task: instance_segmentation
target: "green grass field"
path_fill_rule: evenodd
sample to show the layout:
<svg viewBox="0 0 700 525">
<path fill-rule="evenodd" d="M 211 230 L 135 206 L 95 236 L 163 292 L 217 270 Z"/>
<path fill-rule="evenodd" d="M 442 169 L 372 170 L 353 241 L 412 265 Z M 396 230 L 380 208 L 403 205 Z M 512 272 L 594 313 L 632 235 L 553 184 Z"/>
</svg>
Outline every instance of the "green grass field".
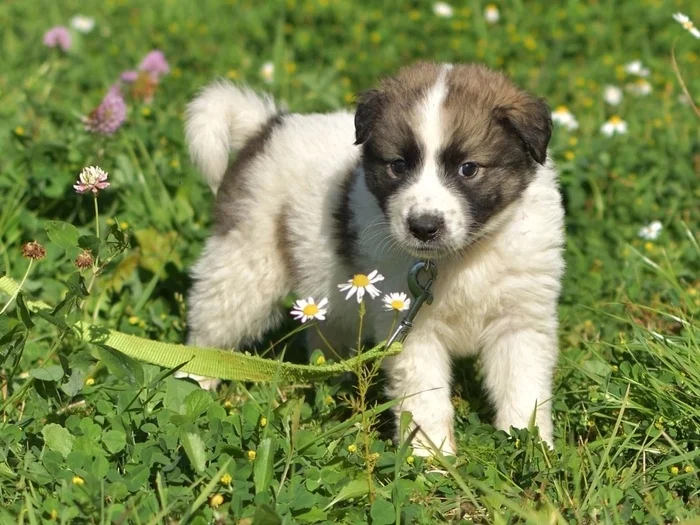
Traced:
<svg viewBox="0 0 700 525">
<path fill-rule="evenodd" d="M 700 523 L 700 244 L 700 120 L 685 98 L 671 61 L 672 48 L 691 97 L 700 102 L 700 41 L 671 17 L 678 10 L 700 22 L 700 6 L 691 0 L 498 1 L 499 21 L 486 21 L 486 2 L 454 3 L 452 17 L 436 16 L 431 2 L 316 0 L 258 1 L 4 1 L 0 10 L 0 273 L 20 282 L 29 264 L 21 245 L 34 239 L 45 246 L 48 256 L 34 263 L 18 298 L 0 292 L 0 358 L 0 522 L 43 523 L 419 523 Z M 566 106 L 580 124 L 576 130 L 557 125 L 550 150 L 560 170 L 567 215 L 567 273 L 561 303 L 561 352 L 554 395 L 555 449 L 550 451 L 525 429 L 508 434 L 493 430 L 490 409 L 481 390 L 479 362 L 460 362 L 456 371 L 457 458 L 423 460 L 367 424 L 386 406 L 358 398 L 351 382 L 329 381 L 312 384 L 227 384 L 213 395 L 160 369 L 78 339 L 70 328 L 80 319 L 160 341 L 183 342 L 186 331 L 184 298 L 189 284 L 187 270 L 199 252 L 210 222 L 211 193 L 188 162 L 183 139 L 183 110 L 197 89 L 217 76 L 247 82 L 286 101 L 292 111 L 327 111 L 353 105 L 354 95 L 404 64 L 421 59 L 459 62 L 479 61 L 506 70 L 520 85 L 547 99 L 552 107 Z M 80 118 L 95 109 L 122 71 L 134 69 L 152 49 L 162 49 L 170 65 L 147 103 L 138 88 L 127 95 L 128 117 L 112 137 L 86 132 Z M 95 18 L 95 28 L 86 35 L 72 29 L 73 44 L 68 53 L 42 45 L 44 32 L 80 13 Z M 98 196 L 100 237 L 96 237 L 93 198 L 72 190 L 81 169 L 94 164 L 107 171 L 111 185 Z M 100 273 L 76 270 L 74 259 L 85 247 L 99 257 Z M 627 123 L 627 133 L 607 137 L 600 128 L 615 115 Z M 620 87 L 625 95 L 617 107 L 603 100 L 607 85 Z M 629 72 L 625 66 L 638 59 L 650 71 L 646 79 Z M 654 240 L 638 233 L 654 220 L 664 225 Z M 35 299 L 60 307 L 49 314 L 26 306 Z M 275 67 L 269 82 L 260 75 L 266 61 Z"/>
</svg>

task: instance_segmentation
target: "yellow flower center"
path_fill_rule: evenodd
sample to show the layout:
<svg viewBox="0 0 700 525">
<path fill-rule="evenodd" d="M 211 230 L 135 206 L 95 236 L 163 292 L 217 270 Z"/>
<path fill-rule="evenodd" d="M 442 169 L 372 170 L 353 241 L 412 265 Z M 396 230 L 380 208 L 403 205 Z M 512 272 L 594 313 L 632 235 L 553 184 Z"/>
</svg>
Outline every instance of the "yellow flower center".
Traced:
<svg viewBox="0 0 700 525">
<path fill-rule="evenodd" d="M 618 116 L 613 116 L 609 119 L 609 123 L 612 124 L 616 125 L 621 123 L 622 121 L 622 119 Z"/>
<path fill-rule="evenodd" d="M 401 300 L 393 300 L 391 303 L 391 307 L 396 310 L 400 310 L 403 309 L 404 305 L 404 302 Z"/>
<path fill-rule="evenodd" d="M 687 21 L 682 24 L 682 26 L 687 30 L 691 30 L 694 26 L 693 22 L 689 21 Z"/>
<path fill-rule="evenodd" d="M 319 311 L 318 305 L 314 304 L 309 304 L 303 308 L 302 311 L 303 314 L 308 317 L 312 317 L 316 315 Z"/>
<path fill-rule="evenodd" d="M 353 278 L 351 282 L 352 285 L 359 288 L 363 288 L 369 285 L 370 284 L 370 280 L 369 279 L 366 275 L 362 274 L 358 274 L 353 276 Z"/>
<path fill-rule="evenodd" d="M 555 113 L 561 114 L 568 113 L 568 107 L 563 105 L 560 106 L 559 106 L 555 109 Z"/>
</svg>

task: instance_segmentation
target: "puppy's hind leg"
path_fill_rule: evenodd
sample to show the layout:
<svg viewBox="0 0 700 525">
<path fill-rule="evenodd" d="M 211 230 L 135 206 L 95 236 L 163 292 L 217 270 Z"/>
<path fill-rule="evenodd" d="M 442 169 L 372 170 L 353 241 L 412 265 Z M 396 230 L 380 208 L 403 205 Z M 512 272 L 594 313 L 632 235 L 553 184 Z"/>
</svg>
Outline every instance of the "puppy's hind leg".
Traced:
<svg viewBox="0 0 700 525">
<path fill-rule="evenodd" d="M 207 242 L 202 255 L 193 268 L 192 273 L 194 282 L 188 298 L 188 326 L 189 330 L 188 345 L 233 349 L 259 341 L 267 332 L 279 326 L 283 317 L 278 303 L 287 293 L 288 284 L 285 266 L 274 243 L 261 243 L 260 239 L 252 242 L 234 229 L 225 234 L 212 236 Z M 203 387 L 211 389 L 216 387 L 218 380 L 214 383 L 208 381 Z"/>
</svg>

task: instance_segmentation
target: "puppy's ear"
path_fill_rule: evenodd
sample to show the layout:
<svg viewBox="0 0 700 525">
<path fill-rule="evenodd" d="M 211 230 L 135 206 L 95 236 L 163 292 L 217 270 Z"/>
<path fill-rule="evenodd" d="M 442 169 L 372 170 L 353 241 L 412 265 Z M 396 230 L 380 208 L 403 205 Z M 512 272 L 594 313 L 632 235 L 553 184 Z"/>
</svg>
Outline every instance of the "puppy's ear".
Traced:
<svg viewBox="0 0 700 525">
<path fill-rule="evenodd" d="M 536 98 L 525 95 L 521 99 L 507 106 L 500 106 L 495 110 L 496 116 L 503 124 L 512 129 L 524 144 L 528 152 L 536 162 L 543 165 L 546 161 L 547 147 L 551 138 L 552 130 L 551 110 L 544 99 Z"/>
<path fill-rule="evenodd" d="M 367 141 L 371 134 L 374 125 L 384 105 L 385 99 L 384 93 L 376 89 L 372 89 L 364 92 L 359 96 L 357 108 L 355 114 L 355 132 L 356 138 L 355 145 L 363 144 Z"/>
</svg>

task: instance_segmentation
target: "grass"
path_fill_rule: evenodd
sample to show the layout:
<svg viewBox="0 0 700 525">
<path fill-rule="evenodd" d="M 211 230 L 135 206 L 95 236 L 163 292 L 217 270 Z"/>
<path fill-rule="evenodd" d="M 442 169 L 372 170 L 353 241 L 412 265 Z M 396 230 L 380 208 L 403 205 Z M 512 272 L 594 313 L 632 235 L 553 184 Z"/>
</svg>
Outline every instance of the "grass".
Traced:
<svg viewBox="0 0 700 525">
<path fill-rule="evenodd" d="M 690 94 L 699 99 L 698 42 L 670 17 L 679 10 L 700 21 L 698 5 L 688 1 L 499 2 L 500 22 L 486 24 L 481 1 L 464 2 L 449 20 L 434 16 L 431 3 L 389 1 L 373 5 L 335 0 L 157 2 L 35 1 L 0 4 L 4 30 L 0 41 L 0 271 L 20 281 L 29 262 L 21 257 L 21 243 L 35 239 L 47 247 L 47 257 L 35 263 L 17 301 L 0 318 L 0 518 L 5 522 L 224 523 L 429 523 L 466 521 L 476 523 L 696 523 L 700 510 L 700 372 L 699 123 L 690 106 L 682 103 L 670 56 L 672 47 Z M 480 387 L 478 362 L 459 363 L 455 373 L 458 458 L 424 460 L 366 428 L 388 405 L 357 402 L 352 386 L 339 380 L 307 385 L 226 384 L 214 396 L 161 370 L 75 339 L 68 327 L 83 319 L 154 339 L 177 342 L 184 340 L 187 269 L 199 252 L 209 224 L 210 194 L 186 159 L 182 129 L 183 107 L 199 87 L 219 75 L 272 91 L 295 111 L 326 111 L 351 105 L 355 94 L 403 64 L 419 58 L 483 62 L 506 70 L 519 84 L 576 114 L 579 130 L 556 129 L 550 148 L 559 168 L 567 213 L 567 274 L 561 302 L 561 354 L 554 397 L 555 449 L 551 452 L 527 431 L 496 432 Z M 81 123 L 124 69 L 132 69 L 153 47 L 163 49 L 171 66 L 150 103 L 130 99 L 127 123 L 111 138 L 87 134 Z M 80 12 L 97 18 L 90 35 L 74 34 L 74 48 L 67 54 L 41 46 L 43 32 Z M 96 240 L 93 202 L 71 190 L 78 173 L 87 165 L 99 165 L 109 172 L 112 186 L 99 196 L 102 237 Z M 623 65 L 637 58 L 650 70 L 651 95 L 638 97 L 627 92 L 618 108 L 603 103 L 603 86 L 635 82 Z M 86 293 L 94 273 L 75 271 L 76 237 L 107 265 Z M 614 114 L 628 122 L 629 133 L 609 138 L 600 133 L 600 126 Z M 51 318 L 27 311 L 23 304 L 38 299 L 61 306 Z M 639 239 L 638 230 L 655 219 L 664 226 L 656 240 Z M 266 60 L 275 64 L 274 82 L 265 85 L 258 72 Z"/>
</svg>

